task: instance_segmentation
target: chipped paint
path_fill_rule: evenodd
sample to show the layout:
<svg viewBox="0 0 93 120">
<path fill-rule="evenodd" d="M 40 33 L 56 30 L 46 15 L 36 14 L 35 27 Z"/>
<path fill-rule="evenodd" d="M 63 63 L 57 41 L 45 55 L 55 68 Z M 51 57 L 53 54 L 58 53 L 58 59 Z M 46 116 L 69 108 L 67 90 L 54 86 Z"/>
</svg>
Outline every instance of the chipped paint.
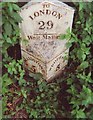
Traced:
<svg viewBox="0 0 93 120">
<path fill-rule="evenodd" d="M 23 19 L 22 23 L 20 25 L 21 31 L 21 35 L 22 39 L 27 39 L 28 41 L 28 42 L 25 46 L 22 41 L 21 44 L 21 46 L 22 56 L 24 60 L 24 68 L 28 69 L 31 72 L 39 72 L 43 74 L 47 81 L 52 77 L 56 75 L 59 71 L 63 69 L 63 67 L 67 64 L 67 60 L 65 61 L 64 62 L 65 50 L 68 54 L 69 50 L 66 47 L 66 40 L 60 40 L 58 39 L 60 35 L 66 33 L 66 31 L 68 28 L 72 29 L 72 25 L 74 12 L 74 9 L 63 3 L 56 0 L 53 2 L 52 0 L 44 1 L 41 0 L 41 2 L 31 1 L 24 6 L 22 8 L 20 14 Z"/>
</svg>

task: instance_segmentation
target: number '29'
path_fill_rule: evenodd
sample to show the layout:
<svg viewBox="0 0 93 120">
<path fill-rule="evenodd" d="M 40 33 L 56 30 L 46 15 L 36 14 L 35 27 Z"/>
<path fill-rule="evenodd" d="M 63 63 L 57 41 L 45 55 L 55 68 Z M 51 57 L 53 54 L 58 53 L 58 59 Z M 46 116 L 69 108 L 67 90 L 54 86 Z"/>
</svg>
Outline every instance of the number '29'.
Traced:
<svg viewBox="0 0 93 120">
<path fill-rule="evenodd" d="M 38 23 L 40 31 L 41 30 L 48 29 L 52 29 L 53 27 L 53 22 L 51 21 L 46 22 L 42 21 L 41 21 L 39 22 Z"/>
</svg>

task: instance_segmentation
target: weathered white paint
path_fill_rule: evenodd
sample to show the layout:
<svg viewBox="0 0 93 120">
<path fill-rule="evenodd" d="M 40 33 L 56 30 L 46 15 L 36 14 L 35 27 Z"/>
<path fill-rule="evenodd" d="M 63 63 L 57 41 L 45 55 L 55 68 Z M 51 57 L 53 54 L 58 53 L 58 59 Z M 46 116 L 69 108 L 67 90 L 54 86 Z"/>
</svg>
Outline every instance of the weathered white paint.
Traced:
<svg viewBox="0 0 93 120">
<path fill-rule="evenodd" d="M 36 1 L 38 0 L 33 0 L 30 2 L 22 7 L 20 14 L 23 19 L 23 21 L 20 25 L 21 31 L 21 35 L 22 39 L 27 39 L 28 41 L 28 42 L 25 46 L 22 41 L 21 44 L 22 52 L 22 56 L 24 59 L 24 64 L 25 68 L 32 72 L 41 72 L 47 80 L 56 75 L 67 63 L 68 62 L 63 60 L 64 52 L 65 51 L 67 51 L 68 54 L 68 50 L 66 50 L 66 45 L 65 47 L 66 41 L 67 40 L 59 40 L 58 38 L 60 34 L 64 34 L 69 27 L 71 31 L 72 26 L 74 11 L 74 9 L 63 3 L 58 1 L 59 0 L 46 0 L 48 1 L 43 0 L 39 0 L 39 2 Z"/>
</svg>

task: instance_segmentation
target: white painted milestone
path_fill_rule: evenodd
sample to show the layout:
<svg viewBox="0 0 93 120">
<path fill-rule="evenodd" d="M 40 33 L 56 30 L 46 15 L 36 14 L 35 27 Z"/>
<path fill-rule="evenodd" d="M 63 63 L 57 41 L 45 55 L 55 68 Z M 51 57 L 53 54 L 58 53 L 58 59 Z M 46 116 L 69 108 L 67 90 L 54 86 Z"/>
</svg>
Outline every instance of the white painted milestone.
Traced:
<svg viewBox="0 0 93 120">
<path fill-rule="evenodd" d="M 62 34 L 66 33 L 66 31 L 68 28 L 72 29 L 73 18 L 74 14 L 74 9 L 71 7 L 57 0 L 33 0 L 23 6 L 20 12 L 20 14 L 23 20 L 21 24 L 20 25 L 21 31 L 21 35 L 22 39 L 26 39 L 28 40 L 27 44 L 24 44 L 23 40 L 22 40 L 21 44 L 21 48 L 22 56 L 24 60 L 24 68 L 31 72 L 37 73 L 38 72 L 42 73 L 45 78 L 47 81 L 52 78 L 56 76 L 65 66 L 67 63 L 67 61 L 64 61 L 64 56 L 66 51 L 68 54 L 69 50 L 66 47 L 66 40 L 59 40 L 59 36 Z"/>
</svg>

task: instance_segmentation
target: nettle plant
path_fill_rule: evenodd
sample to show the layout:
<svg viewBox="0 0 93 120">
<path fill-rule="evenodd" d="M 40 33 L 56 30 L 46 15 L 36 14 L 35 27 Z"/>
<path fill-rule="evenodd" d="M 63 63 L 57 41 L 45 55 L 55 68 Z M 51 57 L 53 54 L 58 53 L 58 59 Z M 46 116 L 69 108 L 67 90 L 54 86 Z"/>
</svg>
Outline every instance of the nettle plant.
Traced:
<svg viewBox="0 0 93 120">
<path fill-rule="evenodd" d="M 70 88 L 66 91 L 72 95 L 69 98 L 69 104 L 71 105 L 71 109 L 70 113 L 73 118 L 93 118 L 93 16 L 93 2 L 91 3 L 84 3 L 80 2 L 82 3 L 74 3 L 74 4 L 76 8 L 75 20 L 74 21 L 73 31 L 71 34 L 68 29 L 67 34 L 61 36 L 61 38 L 65 38 L 68 39 L 67 46 L 68 47 L 70 48 L 70 53 L 69 57 L 70 61 L 69 66 L 70 67 L 73 67 L 73 71 L 72 68 L 71 69 L 72 73 L 71 71 L 68 75 L 68 78 L 65 79 L 69 87 Z"/>
<path fill-rule="evenodd" d="M 27 114 L 29 115 L 27 116 L 33 118 L 54 117 L 57 113 L 57 106 L 58 102 L 57 100 L 57 96 L 59 89 L 59 87 L 57 83 L 47 84 L 47 82 L 43 80 L 41 74 L 30 74 L 31 77 L 27 79 L 27 76 L 25 80 L 25 72 L 22 68 L 23 61 L 21 60 L 17 60 L 17 58 L 15 57 L 13 58 L 9 56 L 8 51 L 9 47 L 14 46 L 15 46 L 15 44 L 19 43 L 21 39 L 20 36 L 20 30 L 18 25 L 22 20 L 18 13 L 20 9 L 16 3 L 13 3 L 7 2 L 5 3 L 0 3 L 0 5 L 2 8 L 2 42 L 1 40 L 2 46 L 2 53 L 3 59 L 2 63 L 3 67 L 2 86 L 3 86 L 2 92 L 3 96 L 3 118 L 8 118 L 15 117 L 16 112 L 17 112 L 22 109 L 25 109 Z M 16 104 L 20 102 L 20 98 L 21 100 L 21 104 L 19 105 Z M 31 80 L 33 76 L 34 80 L 32 82 Z"/>
<path fill-rule="evenodd" d="M 19 16 L 18 11 L 21 9 L 14 3 L 9 3 L 5 2 L 7 3 L 2 2 L 1 4 L 0 2 L 0 6 L 2 9 L 2 38 L 1 42 L 2 46 L 2 55 L 3 59 L 2 62 L 3 71 L 2 82 L 3 90 L 2 88 L 3 96 L 3 115 L 4 113 L 7 109 L 7 101 L 10 94 L 12 95 L 12 94 L 9 89 L 9 86 L 17 81 L 19 82 L 19 84 L 25 83 L 25 80 L 23 78 L 24 74 L 24 70 L 22 70 L 22 60 L 19 60 L 17 61 L 10 57 L 9 57 L 8 53 L 8 49 L 10 46 L 14 46 L 17 43 L 19 43 L 20 38 L 19 34 L 20 35 L 18 24 L 20 21 L 21 23 L 22 18 Z"/>
<path fill-rule="evenodd" d="M 58 92 L 60 89 L 59 84 L 55 83 L 57 82 L 53 83 L 50 84 L 45 81 L 44 82 L 43 76 L 39 73 L 35 74 L 31 73 L 30 76 L 31 77 L 32 77 L 35 79 L 31 81 L 31 79 L 27 81 L 27 86 L 29 86 L 29 89 L 27 91 L 27 99 L 24 99 L 23 102 L 22 106 L 20 107 L 25 108 L 26 108 L 26 110 L 30 118 L 55 118 L 55 116 L 58 112 L 58 103 L 57 98 Z"/>
</svg>

